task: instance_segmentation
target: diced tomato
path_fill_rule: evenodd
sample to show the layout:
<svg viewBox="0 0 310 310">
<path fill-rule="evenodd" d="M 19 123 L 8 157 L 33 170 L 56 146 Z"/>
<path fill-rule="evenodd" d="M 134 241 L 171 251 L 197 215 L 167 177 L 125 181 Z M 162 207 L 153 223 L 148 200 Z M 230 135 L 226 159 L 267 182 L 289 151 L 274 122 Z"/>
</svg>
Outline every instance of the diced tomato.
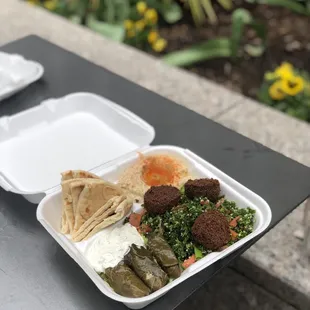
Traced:
<svg viewBox="0 0 310 310">
<path fill-rule="evenodd" d="M 145 224 L 140 225 L 142 226 L 137 227 L 137 229 L 140 234 L 144 234 L 148 233 L 152 231 L 151 227 Z"/>
<path fill-rule="evenodd" d="M 218 208 L 222 205 L 225 200 L 225 198 L 220 198 L 222 199 L 218 200 L 215 206 L 217 208 Z"/>
<path fill-rule="evenodd" d="M 230 221 L 229 226 L 232 227 L 236 227 L 240 218 L 240 216 L 238 216 L 236 217 Z"/>
<path fill-rule="evenodd" d="M 144 209 L 139 213 L 143 216 L 147 213 L 146 209 Z"/>
<path fill-rule="evenodd" d="M 129 223 L 133 226 L 135 227 L 139 227 L 140 225 L 143 214 L 139 213 L 132 213 L 129 218 Z"/>
<path fill-rule="evenodd" d="M 237 239 L 238 235 L 238 233 L 232 230 L 231 231 L 230 229 L 231 237 L 233 241 Z"/>
<path fill-rule="evenodd" d="M 184 261 L 182 265 L 184 269 L 186 269 L 194 263 L 196 262 L 196 258 L 195 255 L 193 255 L 191 256 L 187 259 Z"/>
</svg>

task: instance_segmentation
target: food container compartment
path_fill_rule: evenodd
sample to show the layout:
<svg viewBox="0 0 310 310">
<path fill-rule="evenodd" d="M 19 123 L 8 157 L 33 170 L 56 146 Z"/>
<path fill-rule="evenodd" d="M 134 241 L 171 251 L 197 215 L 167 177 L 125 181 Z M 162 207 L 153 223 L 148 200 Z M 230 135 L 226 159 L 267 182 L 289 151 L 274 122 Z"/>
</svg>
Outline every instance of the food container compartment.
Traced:
<svg viewBox="0 0 310 310">
<path fill-rule="evenodd" d="M 36 62 L 27 60 L 19 55 L 0 52 L 0 101 L 8 97 L 32 83 L 37 80 L 43 75 L 44 69 L 42 65 Z"/>
<path fill-rule="evenodd" d="M 231 253 L 267 228 L 271 220 L 271 211 L 268 205 L 263 199 L 210 164 L 189 150 L 184 149 L 172 146 L 151 146 L 138 150 L 143 154 L 150 154 L 163 153 L 179 157 L 187 161 L 191 172 L 198 177 L 210 177 L 220 179 L 222 193 L 225 194 L 227 199 L 235 201 L 239 207 L 250 207 L 256 210 L 256 222 L 252 233 L 221 252 L 215 252 L 208 255 L 191 266 L 182 273 L 181 277 L 171 282 L 161 289 L 143 298 L 129 298 L 121 296 L 115 293 L 104 280 L 99 277 L 94 270 L 90 267 L 82 254 L 87 243 L 91 242 L 92 239 L 78 243 L 73 243 L 65 236 L 60 233 L 61 203 L 61 188 L 44 198 L 37 208 L 37 218 L 54 238 L 64 249 L 80 266 L 88 275 L 102 293 L 113 299 L 123 303 L 128 307 L 134 309 L 139 309 L 144 307 L 166 293 L 171 289 L 195 274 Z M 135 151 L 123 156 L 91 171 L 111 182 L 116 182 L 120 174 L 128 166 L 138 159 L 138 153 Z M 133 208 L 135 212 L 141 209 L 140 205 L 135 204 Z"/>
</svg>

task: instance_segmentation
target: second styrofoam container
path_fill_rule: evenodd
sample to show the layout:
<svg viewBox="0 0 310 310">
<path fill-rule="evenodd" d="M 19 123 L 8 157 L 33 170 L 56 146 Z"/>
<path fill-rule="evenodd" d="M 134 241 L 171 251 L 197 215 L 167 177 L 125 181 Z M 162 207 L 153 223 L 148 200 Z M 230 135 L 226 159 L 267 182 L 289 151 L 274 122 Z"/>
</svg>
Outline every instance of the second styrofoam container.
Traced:
<svg viewBox="0 0 310 310">
<path fill-rule="evenodd" d="M 43 75 L 44 69 L 42 65 L 38 63 L 33 61 L 27 60 L 23 57 L 21 55 L 4 53 L 5 52 L 0 52 L 0 101 L 10 96 L 24 88 L 28 85 L 36 81 Z"/>
<path fill-rule="evenodd" d="M 181 277 L 168 284 L 161 289 L 143 298 L 130 298 L 121 296 L 113 291 L 109 286 L 88 264 L 82 253 L 81 249 L 85 247 L 85 241 L 81 247 L 80 243 L 73 243 L 67 236 L 60 234 L 61 204 L 61 189 L 59 188 L 53 193 L 45 197 L 39 205 L 37 211 L 37 218 L 50 234 L 79 265 L 92 280 L 101 292 L 107 296 L 115 300 L 123 303 L 128 307 L 134 309 L 139 309 L 144 307 L 164 295 L 171 289 L 195 274 L 231 253 L 262 232 L 267 228 L 271 220 L 271 211 L 267 203 L 260 197 L 224 173 L 189 150 L 184 149 L 172 146 L 150 146 L 138 150 L 143 154 L 167 154 L 179 157 L 187 162 L 192 174 L 198 177 L 210 177 L 218 179 L 221 185 L 221 190 L 227 199 L 235 201 L 240 208 L 250 207 L 256 210 L 256 221 L 253 233 L 242 239 L 237 242 L 223 251 L 211 253 L 191 266 L 182 273 Z M 104 179 L 116 183 L 123 170 L 139 158 L 136 150 L 91 171 L 102 177 Z M 138 210 L 142 207 L 138 205 L 134 205 L 134 211 Z"/>
</svg>

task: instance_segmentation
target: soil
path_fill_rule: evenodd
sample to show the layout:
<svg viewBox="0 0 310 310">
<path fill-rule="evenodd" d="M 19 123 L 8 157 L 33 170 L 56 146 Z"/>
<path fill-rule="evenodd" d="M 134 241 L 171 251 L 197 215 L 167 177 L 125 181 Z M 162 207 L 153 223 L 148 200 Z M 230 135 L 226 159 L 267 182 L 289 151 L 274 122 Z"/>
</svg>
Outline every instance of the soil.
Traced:
<svg viewBox="0 0 310 310">
<path fill-rule="evenodd" d="M 235 63 L 228 59 L 216 59 L 202 62 L 187 69 L 197 74 L 205 77 L 236 91 L 250 97 L 255 98 L 258 90 L 263 80 L 264 73 L 273 69 L 283 61 L 288 61 L 298 68 L 310 71 L 310 17 L 297 14 L 285 8 L 264 5 L 250 4 L 240 0 L 234 2 L 234 8 L 242 7 L 247 9 L 251 12 L 255 19 L 262 22 L 267 26 L 268 32 L 268 46 L 263 56 L 255 58 L 251 57 L 244 53 Z M 215 25 L 206 24 L 199 28 L 194 25 L 190 13 L 186 13 L 182 20 L 176 24 L 172 25 L 162 25 L 160 29 L 160 34 L 169 41 L 166 53 L 186 48 L 194 44 L 199 43 L 221 36 L 229 37 L 231 33 L 231 12 L 227 12 L 219 6 L 215 5 L 215 9 L 218 17 L 218 23 Z M 255 42 L 258 38 L 255 37 L 255 33 L 250 29 L 246 29 L 243 43 L 250 42 Z"/>
</svg>

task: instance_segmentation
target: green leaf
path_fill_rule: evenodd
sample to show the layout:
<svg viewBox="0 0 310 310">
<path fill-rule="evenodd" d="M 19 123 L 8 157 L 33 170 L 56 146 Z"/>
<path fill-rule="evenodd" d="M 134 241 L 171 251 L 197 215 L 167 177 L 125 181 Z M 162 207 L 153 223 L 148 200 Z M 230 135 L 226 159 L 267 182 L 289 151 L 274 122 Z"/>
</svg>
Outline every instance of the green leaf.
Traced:
<svg viewBox="0 0 310 310">
<path fill-rule="evenodd" d="M 196 260 L 198 260 L 202 258 L 203 258 L 203 256 L 202 251 L 195 246 L 194 248 L 194 252 Z"/>
<path fill-rule="evenodd" d="M 261 87 L 259 91 L 258 92 L 257 96 L 258 100 L 270 106 L 273 106 L 274 104 L 273 100 L 270 98 L 269 93 L 268 91 L 270 86 L 269 84 L 264 82 Z"/>
<path fill-rule="evenodd" d="M 162 59 L 166 64 L 177 66 L 188 66 L 202 61 L 216 58 L 227 57 L 231 57 L 230 40 L 226 38 L 217 38 L 219 39 L 210 40 L 206 42 L 195 45 L 189 48 L 183 50 L 170 53 L 164 56 Z"/>
<path fill-rule="evenodd" d="M 200 0 L 188 0 L 189 5 L 194 22 L 196 26 L 199 26 L 204 22 L 205 18 L 203 11 L 201 7 Z"/>
<path fill-rule="evenodd" d="M 233 6 L 233 4 L 231 0 L 217 0 L 220 5 L 226 10 L 231 10 Z"/>
<path fill-rule="evenodd" d="M 129 17 L 130 13 L 130 5 L 129 0 L 114 0 L 116 8 L 116 22 L 122 22 Z"/>
<path fill-rule="evenodd" d="M 148 242 L 148 238 L 144 235 L 141 235 L 143 239 L 145 246 Z"/>
<path fill-rule="evenodd" d="M 257 45 L 246 44 L 244 48 L 247 53 L 251 56 L 254 57 L 258 57 L 262 56 L 265 50 L 265 46 L 261 45 L 255 46 Z"/>
<path fill-rule="evenodd" d="M 304 15 L 309 13 L 302 4 L 297 3 L 295 0 L 258 0 L 260 1 L 256 1 L 260 4 L 264 4 L 277 6 L 281 6 L 291 10 L 297 13 L 302 14 Z"/>
<path fill-rule="evenodd" d="M 77 15 L 71 15 L 73 16 L 69 17 L 69 20 L 74 23 L 76 24 L 80 24 L 81 22 L 81 16 Z"/>
<path fill-rule="evenodd" d="M 231 45 L 231 49 L 232 57 L 235 58 L 237 57 L 239 47 L 243 33 L 244 28 L 246 24 L 249 24 L 252 20 L 252 18 L 251 13 L 244 9 L 238 9 L 233 12 L 232 17 L 232 26 Z"/>
<path fill-rule="evenodd" d="M 166 22 L 172 24 L 178 21 L 183 17 L 183 13 L 181 8 L 177 3 L 173 2 L 169 5 L 164 5 L 160 10 L 161 13 L 163 17 Z"/>
<path fill-rule="evenodd" d="M 212 5 L 211 0 L 200 0 L 203 7 L 208 17 L 211 24 L 215 24 L 217 21 L 217 16 L 214 10 Z"/>
<path fill-rule="evenodd" d="M 287 103 L 285 101 L 281 101 L 277 103 L 274 105 L 275 108 L 283 112 L 285 112 L 288 107 Z"/>
<path fill-rule="evenodd" d="M 104 16 L 104 21 L 110 24 L 113 24 L 115 21 L 115 16 L 116 12 L 115 7 L 113 1 L 114 0 L 100 0 L 103 1 L 105 3 L 106 7 L 105 11 L 103 12 Z"/>
<path fill-rule="evenodd" d="M 243 34 L 244 29 L 247 24 L 256 31 L 257 36 L 262 39 L 262 44 L 258 46 L 253 45 L 249 45 L 249 44 L 245 46 L 245 50 L 252 56 L 257 57 L 262 55 L 265 49 L 266 43 L 267 32 L 265 26 L 261 24 L 254 21 L 250 12 L 246 10 L 241 8 L 234 11 L 232 15 L 232 31 L 231 40 L 232 58 L 236 58 L 238 54 L 238 50 L 240 45 Z"/>
<path fill-rule="evenodd" d="M 185 193 L 185 189 L 184 184 L 182 187 L 181 185 L 180 192 L 183 196 Z"/>
<path fill-rule="evenodd" d="M 87 26 L 94 31 L 98 32 L 99 33 L 108 38 L 112 39 L 112 40 L 120 42 L 124 40 L 125 32 L 123 25 L 104 23 L 106 22 L 101 22 L 97 20 L 92 16 L 89 16 L 87 22 Z"/>
</svg>

